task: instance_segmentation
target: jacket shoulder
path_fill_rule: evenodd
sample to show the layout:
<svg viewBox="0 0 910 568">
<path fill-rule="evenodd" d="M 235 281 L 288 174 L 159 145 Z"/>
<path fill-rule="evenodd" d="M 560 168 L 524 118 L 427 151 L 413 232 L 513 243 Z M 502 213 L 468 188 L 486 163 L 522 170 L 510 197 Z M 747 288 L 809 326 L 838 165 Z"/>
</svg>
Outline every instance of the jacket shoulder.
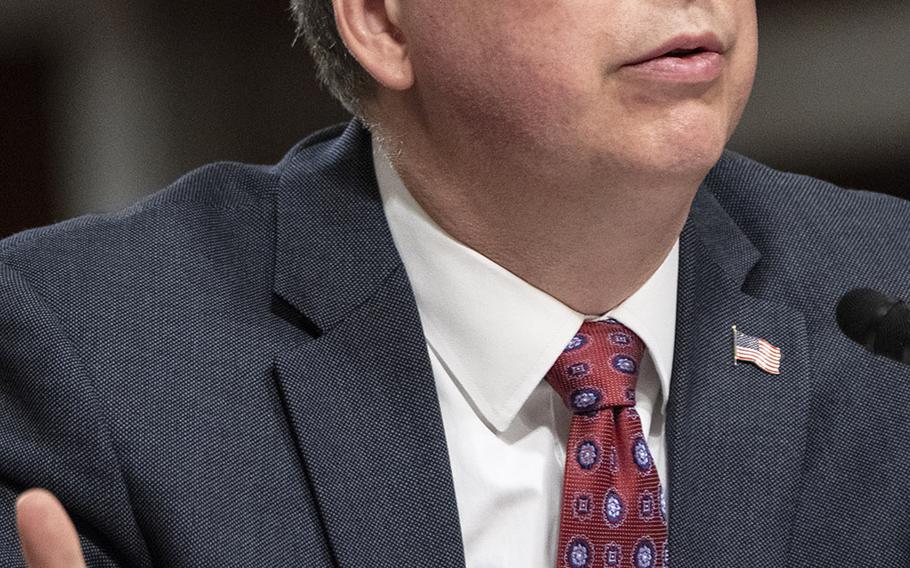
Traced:
<svg viewBox="0 0 910 568">
<path fill-rule="evenodd" d="M 892 196 L 859 189 L 847 189 L 813 177 L 776 170 L 744 156 L 727 151 L 706 179 L 706 185 L 733 216 L 754 221 L 757 213 L 765 213 L 766 221 L 804 225 L 823 219 L 827 234 L 835 235 L 869 222 L 881 231 L 906 231 L 910 216 L 910 201 Z"/>
<path fill-rule="evenodd" d="M 291 148 L 281 161 L 273 165 L 257 165 L 229 162 L 208 164 L 186 174 L 165 188 L 118 212 L 86 215 L 48 226 L 27 230 L 0 241 L 0 262 L 18 271 L 40 288 L 41 282 L 56 278 L 58 285 L 79 275 L 85 283 L 138 263 L 155 262 L 167 269 L 166 260 L 177 261 L 179 256 L 213 256 L 218 248 L 258 235 L 260 239 L 271 230 L 274 202 L 282 177 L 294 163 L 306 158 L 307 151 L 337 136 L 340 127 L 336 126 L 313 134 Z"/>
<path fill-rule="evenodd" d="M 808 176 L 779 171 L 732 152 L 726 152 L 704 183 L 729 214 L 758 246 L 763 245 L 817 253 L 831 252 L 844 259 L 859 255 L 858 261 L 869 250 L 879 250 L 902 256 L 910 253 L 910 201 L 896 197 L 864 190 L 848 189 Z"/>
<path fill-rule="evenodd" d="M 258 165 L 235 162 L 220 162 L 205 165 L 187 173 L 163 189 L 118 212 L 105 214 L 89 214 L 47 226 L 28 230 L 0 240 L 0 262 L 15 264 L 41 255 L 43 251 L 50 253 L 59 252 L 58 245 L 67 241 L 90 241 L 99 236 L 104 243 L 106 234 L 119 239 L 123 237 L 143 245 L 145 236 L 131 231 L 129 235 L 119 234 L 126 229 L 135 230 L 145 218 L 166 216 L 177 222 L 182 217 L 192 217 L 194 213 L 206 210 L 210 212 L 248 210 L 270 205 L 283 174 L 300 155 L 338 136 L 345 125 L 335 125 L 312 134 L 291 148 L 279 163 L 271 165 Z"/>
<path fill-rule="evenodd" d="M 274 184 L 273 167 L 252 166 L 235 163 L 217 163 L 204 166 L 186 174 L 164 189 L 141 200 L 126 209 L 114 213 L 85 215 L 47 226 L 23 231 L 0 241 L 0 262 L 12 264 L 28 263 L 30 259 L 38 261 L 41 256 L 57 254 L 68 248 L 67 243 L 78 243 L 85 248 L 80 251 L 89 254 L 112 239 L 142 243 L 146 235 L 136 232 L 148 218 L 165 216 L 177 220 L 203 210 L 216 211 L 256 207 L 269 193 Z"/>
<path fill-rule="evenodd" d="M 910 297 L 910 201 L 874 192 L 842 188 L 812 177 L 779 171 L 732 152 L 727 152 L 706 179 L 705 185 L 759 251 L 761 260 L 753 276 L 754 281 L 770 285 L 795 298 L 815 294 L 842 293 L 853 287 L 871 287 L 899 297 Z"/>
</svg>

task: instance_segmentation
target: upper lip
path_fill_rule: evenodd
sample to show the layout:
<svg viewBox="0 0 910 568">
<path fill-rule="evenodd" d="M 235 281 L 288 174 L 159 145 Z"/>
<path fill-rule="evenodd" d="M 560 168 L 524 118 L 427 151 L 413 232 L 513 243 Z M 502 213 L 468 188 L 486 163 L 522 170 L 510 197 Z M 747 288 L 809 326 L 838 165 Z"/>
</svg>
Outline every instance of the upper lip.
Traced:
<svg viewBox="0 0 910 568">
<path fill-rule="evenodd" d="M 677 36 L 669 40 L 658 47 L 636 58 L 625 65 L 634 65 L 664 56 L 674 51 L 681 50 L 688 50 L 723 53 L 725 49 L 723 44 L 718 37 L 713 33 L 709 32 L 700 34 L 685 34 Z"/>
</svg>

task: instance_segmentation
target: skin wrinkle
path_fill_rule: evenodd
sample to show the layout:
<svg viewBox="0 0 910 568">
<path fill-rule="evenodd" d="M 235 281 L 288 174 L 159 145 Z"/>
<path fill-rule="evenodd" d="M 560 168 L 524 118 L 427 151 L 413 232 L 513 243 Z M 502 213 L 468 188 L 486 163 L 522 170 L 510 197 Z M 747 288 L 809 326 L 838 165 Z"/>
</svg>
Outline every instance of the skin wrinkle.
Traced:
<svg viewBox="0 0 910 568">
<path fill-rule="evenodd" d="M 347 37 L 346 43 L 381 85 L 373 107 L 387 151 L 407 188 L 428 215 L 450 235 L 581 313 L 601 314 L 616 306 L 649 278 L 676 242 L 697 188 L 722 151 L 740 117 L 751 89 L 758 52 L 754 0 L 499 0 L 453 0 L 442 5 L 434 0 L 386 0 L 400 15 L 387 25 L 402 48 L 398 60 L 388 56 L 396 50 L 374 48 Z M 727 48 L 722 78 L 709 84 L 682 85 L 656 81 L 622 67 L 678 34 L 713 31 Z M 414 80 L 403 86 L 389 70 L 406 66 Z"/>
</svg>

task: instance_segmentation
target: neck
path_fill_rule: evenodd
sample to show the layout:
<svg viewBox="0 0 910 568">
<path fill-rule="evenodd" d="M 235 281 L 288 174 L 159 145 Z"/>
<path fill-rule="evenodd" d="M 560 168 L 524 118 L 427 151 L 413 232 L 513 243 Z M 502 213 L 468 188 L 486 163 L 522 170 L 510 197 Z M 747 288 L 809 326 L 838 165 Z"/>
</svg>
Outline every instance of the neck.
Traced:
<svg viewBox="0 0 910 568">
<path fill-rule="evenodd" d="M 507 157 L 488 154 L 480 159 L 466 160 L 452 151 L 435 152 L 433 144 L 419 137 L 403 136 L 382 144 L 410 193 L 425 211 L 449 235 L 577 311 L 586 314 L 602 314 L 617 306 L 644 284 L 664 260 L 679 236 L 702 176 L 682 177 L 641 176 L 615 169 L 580 168 L 572 164 L 558 171 L 510 161 Z"/>
</svg>

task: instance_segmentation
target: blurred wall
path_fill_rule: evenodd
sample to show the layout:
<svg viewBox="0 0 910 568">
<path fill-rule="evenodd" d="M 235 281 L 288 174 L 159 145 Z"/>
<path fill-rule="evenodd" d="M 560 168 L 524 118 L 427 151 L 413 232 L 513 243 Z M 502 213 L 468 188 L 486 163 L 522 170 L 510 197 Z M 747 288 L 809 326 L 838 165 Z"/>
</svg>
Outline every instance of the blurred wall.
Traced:
<svg viewBox="0 0 910 568">
<path fill-rule="evenodd" d="M 729 147 L 778 168 L 809 174 L 847 187 L 871 189 L 910 198 L 910 2 L 890 0 L 867 3 L 844 0 L 810 2 L 802 0 L 759 1 L 760 59 L 752 100 Z"/>
<path fill-rule="evenodd" d="M 111 0 L 0 0 L 0 181 L 0 235 L 86 212 L 115 210 L 163 186 L 191 168 L 217 159 L 267 163 L 279 160 L 288 147 L 314 129 L 345 119 L 345 113 L 318 88 L 304 46 L 292 46 L 293 26 L 284 0 L 115 1 Z M 753 98 L 730 147 L 779 168 L 807 173 L 843 184 L 910 196 L 910 2 L 882 0 L 874 4 L 843 1 L 760 1 L 761 61 Z"/>
</svg>

